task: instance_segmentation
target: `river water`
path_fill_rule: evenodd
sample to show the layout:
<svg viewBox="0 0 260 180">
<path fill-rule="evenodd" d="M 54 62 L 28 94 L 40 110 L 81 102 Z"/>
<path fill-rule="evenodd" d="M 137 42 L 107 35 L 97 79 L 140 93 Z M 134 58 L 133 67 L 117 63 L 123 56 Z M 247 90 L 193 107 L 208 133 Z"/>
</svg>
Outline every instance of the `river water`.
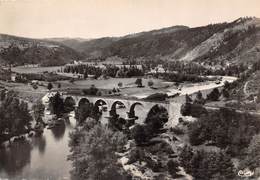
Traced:
<svg viewBox="0 0 260 180">
<path fill-rule="evenodd" d="M 71 162 L 67 160 L 67 156 L 70 152 L 69 151 L 68 143 L 69 139 L 69 132 L 72 131 L 75 124 L 74 118 L 70 118 L 65 124 L 53 129 L 49 129 L 45 128 L 42 136 L 38 137 L 27 138 L 27 140 L 23 141 L 13 142 L 9 147 L 0 148 L 0 179 L 25 180 L 61 180 L 70 179 Z"/>
<path fill-rule="evenodd" d="M 73 129 L 76 124 L 73 111 L 69 116 L 69 121 L 67 121 L 62 125 L 56 128 L 50 129 L 45 128 L 42 136 L 38 137 L 26 138 L 28 139 L 22 141 L 12 142 L 10 146 L 6 143 L 8 146 L 0 148 L 0 180 L 6 179 L 15 180 L 70 180 L 71 161 L 67 161 L 67 157 L 70 153 L 70 149 L 68 145 L 69 139 L 69 134 Z M 108 112 L 104 112 L 101 118 L 101 123 L 107 123 Z M 126 109 L 118 109 L 117 113 L 122 117 L 124 117 L 126 113 Z M 47 110 L 44 117 L 46 121 L 52 117 Z"/>
</svg>

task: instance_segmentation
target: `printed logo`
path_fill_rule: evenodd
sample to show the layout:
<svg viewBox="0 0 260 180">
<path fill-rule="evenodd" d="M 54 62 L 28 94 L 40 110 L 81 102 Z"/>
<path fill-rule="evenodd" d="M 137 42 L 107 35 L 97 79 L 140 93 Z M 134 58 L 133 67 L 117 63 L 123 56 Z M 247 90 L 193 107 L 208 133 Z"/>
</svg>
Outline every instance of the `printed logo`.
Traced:
<svg viewBox="0 0 260 180">
<path fill-rule="evenodd" d="M 242 170 L 239 170 L 238 172 L 238 176 L 243 177 L 250 177 L 254 175 L 254 172 L 249 170 L 250 169 L 246 169 Z"/>
</svg>

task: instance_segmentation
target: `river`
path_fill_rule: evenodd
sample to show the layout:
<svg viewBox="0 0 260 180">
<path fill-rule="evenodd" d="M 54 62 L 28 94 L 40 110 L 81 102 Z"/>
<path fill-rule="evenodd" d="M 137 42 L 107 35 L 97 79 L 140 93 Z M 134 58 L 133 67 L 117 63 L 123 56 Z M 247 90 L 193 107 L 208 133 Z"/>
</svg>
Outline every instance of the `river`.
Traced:
<svg viewBox="0 0 260 180">
<path fill-rule="evenodd" d="M 6 179 L 4 178 L 15 180 L 34 180 L 61 180 L 70 179 L 71 162 L 67 160 L 67 156 L 70 152 L 69 151 L 68 143 L 69 139 L 69 133 L 75 125 L 75 120 L 71 117 L 69 122 L 67 122 L 63 125 L 59 126 L 58 128 L 50 129 L 45 128 L 44 132 L 41 137 L 36 137 L 28 138 L 24 141 L 13 142 L 9 147 L 5 147 L 0 149 L 0 179 Z"/>
<path fill-rule="evenodd" d="M 67 157 L 70 153 L 70 149 L 68 145 L 69 139 L 69 133 L 72 131 L 76 124 L 74 113 L 70 113 L 69 121 L 66 121 L 65 124 L 53 129 L 49 129 L 45 128 L 42 136 L 38 137 L 26 138 L 26 140 L 16 141 L 18 142 L 12 142 L 10 146 L 2 147 L 0 149 L 0 180 L 4 179 L 19 180 L 70 180 L 71 161 L 67 161 Z M 104 112 L 101 118 L 103 124 L 107 122 L 108 112 Z M 124 117 L 126 113 L 126 109 L 118 109 L 117 112 L 120 116 Z M 45 113 L 45 122 L 52 117 L 47 110 Z"/>
</svg>

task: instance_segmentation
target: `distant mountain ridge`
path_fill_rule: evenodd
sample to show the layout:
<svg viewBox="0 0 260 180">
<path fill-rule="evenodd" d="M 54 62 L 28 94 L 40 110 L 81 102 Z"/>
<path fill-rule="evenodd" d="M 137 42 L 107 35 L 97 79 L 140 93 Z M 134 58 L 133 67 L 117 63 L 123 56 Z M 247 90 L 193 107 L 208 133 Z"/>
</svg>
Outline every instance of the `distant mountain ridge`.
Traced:
<svg viewBox="0 0 260 180">
<path fill-rule="evenodd" d="M 260 39 L 260 20 L 257 18 L 238 18 L 234 22 L 226 23 L 210 24 L 206 26 L 191 28 L 184 26 L 176 26 L 145 32 L 138 33 L 121 37 L 108 37 L 78 42 L 70 45 L 67 41 L 59 42 L 69 46 L 77 51 L 85 54 L 88 59 L 106 59 L 110 57 L 118 57 L 126 59 L 144 58 L 145 59 L 159 59 L 171 61 L 179 60 L 182 61 L 195 61 L 213 65 L 220 64 L 220 65 L 232 63 L 250 63 L 255 61 L 259 61 Z"/>
<path fill-rule="evenodd" d="M 44 66 L 48 66 L 61 65 L 68 62 L 79 59 L 84 58 L 80 53 L 76 51 L 71 48 L 57 42 L 53 42 L 45 40 L 36 39 L 20 37 L 2 34 L 0 34 L 0 63 L 10 63 L 18 65 L 27 64 L 40 64 Z"/>
<path fill-rule="evenodd" d="M 260 61 L 260 19 L 256 18 L 240 18 L 232 22 L 226 23 L 210 24 L 206 26 L 191 28 L 184 26 L 176 26 L 150 31 L 137 33 L 119 37 L 107 37 L 95 39 L 69 38 L 31 39 L 5 35 L 0 35 L 0 61 L 7 61 L 13 59 L 3 55 L 3 50 L 12 44 L 19 47 L 22 52 L 16 54 L 21 58 L 14 61 L 19 62 L 48 64 L 62 64 L 77 59 L 85 59 L 94 60 L 101 59 L 103 60 L 115 57 L 118 59 L 136 59 L 140 58 L 154 60 L 176 61 L 176 60 L 188 62 L 193 61 L 209 65 L 224 65 L 232 63 L 236 64 L 243 63 L 249 64 L 256 61 Z M 11 52 L 16 50 L 11 48 Z"/>
</svg>

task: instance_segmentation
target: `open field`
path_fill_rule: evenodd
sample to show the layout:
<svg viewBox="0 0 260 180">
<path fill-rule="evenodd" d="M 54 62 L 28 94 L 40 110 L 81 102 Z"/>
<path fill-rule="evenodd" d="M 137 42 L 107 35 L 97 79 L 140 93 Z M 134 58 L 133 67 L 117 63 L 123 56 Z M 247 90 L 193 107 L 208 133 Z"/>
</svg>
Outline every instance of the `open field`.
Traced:
<svg viewBox="0 0 260 180">
<path fill-rule="evenodd" d="M 18 93 L 18 96 L 22 99 L 32 103 L 43 97 L 48 91 L 46 87 L 42 86 L 38 86 L 38 88 L 34 90 L 32 86 L 28 84 L 18 83 L 9 83 L 2 81 L 0 81 L 0 85 L 5 87 L 10 90 L 12 90 Z"/>
<path fill-rule="evenodd" d="M 20 66 L 16 66 L 18 67 L 13 67 L 12 70 L 13 72 L 22 73 L 42 73 L 46 71 L 51 72 L 56 72 L 56 71 L 61 69 L 64 66 L 60 66 L 44 67 L 30 67 Z"/>
</svg>

